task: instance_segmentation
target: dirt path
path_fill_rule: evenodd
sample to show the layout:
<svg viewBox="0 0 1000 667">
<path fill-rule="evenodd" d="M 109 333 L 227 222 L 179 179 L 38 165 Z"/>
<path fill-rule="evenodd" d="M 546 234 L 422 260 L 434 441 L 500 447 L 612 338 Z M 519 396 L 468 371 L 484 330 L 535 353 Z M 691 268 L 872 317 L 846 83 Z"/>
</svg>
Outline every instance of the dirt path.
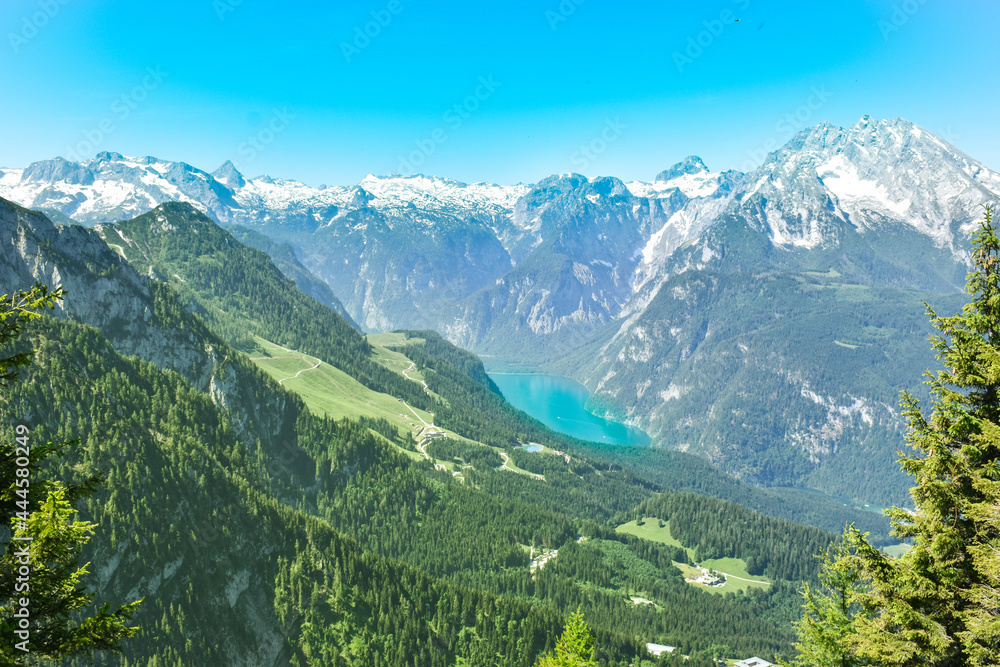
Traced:
<svg viewBox="0 0 1000 667">
<path fill-rule="evenodd" d="M 297 378 L 303 373 L 314 370 L 321 365 L 321 361 L 317 359 L 316 364 L 309 368 L 300 370 L 299 372 L 292 376 L 282 379 L 278 381 L 279 385 L 283 384 L 284 381 Z M 303 361 L 305 358 L 303 355 Z"/>
<path fill-rule="evenodd" d="M 434 461 L 425 451 L 426 444 L 426 440 L 416 443 L 416 447 L 418 450 L 425 458 L 433 463 Z"/>
<path fill-rule="evenodd" d="M 429 424 L 415 411 L 413 407 L 409 405 L 406 401 L 402 401 L 405 406 L 413 413 L 415 417 L 421 421 L 425 426 L 433 426 L 433 424 Z"/>
<path fill-rule="evenodd" d="M 419 382 L 423 387 L 426 392 L 431 393 L 425 381 L 421 379 L 411 378 L 407 373 L 416 369 L 416 364 L 412 361 L 410 367 L 402 371 L 402 374 L 408 379 L 415 382 Z"/>
<path fill-rule="evenodd" d="M 297 351 L 291 350 L 283 346 L 268 341 L 269 344 L 288 353 L 288 356 L 248 357 L 254 361 L 272 359 L 284 359 L 288 358 L 295 359 L 300 359 L 309 363 L 308 355 Z M 312 367 L 301 370 L 294 375 L 278 380 L 278 384 L 282 385 L 285 381 L 297 378 L 303 373 L 317 369 L 322 363 L 320 359 L 312 357 L 316 363 Z"/>
<path fill-rule="evenodd" d="M 128 259 L 125 253 L 124 249 L 121 245 L 109 243 L 105 243 L 110 247 L 116 249 L 123 259 Z"/>
</svg>

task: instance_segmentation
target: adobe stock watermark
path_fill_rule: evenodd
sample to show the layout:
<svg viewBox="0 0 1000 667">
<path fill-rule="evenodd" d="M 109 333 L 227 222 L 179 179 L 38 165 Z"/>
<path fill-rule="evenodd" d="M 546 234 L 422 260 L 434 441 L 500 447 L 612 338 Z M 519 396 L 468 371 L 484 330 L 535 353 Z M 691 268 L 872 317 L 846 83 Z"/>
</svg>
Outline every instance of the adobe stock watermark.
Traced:
<svg viewBox="0 0 1000 667">
<path fill-rule="evenodd" d="M 243 0 L 213 0 L 213 7 L 220 22 L 221 21 L 225 21 L 226 15 L 234 11 L 238 6 L 242 4 Z"/>
<path fill-rule="evenodd" d="M 587 0 L 562 0 L 555 10 L 550 9 L 545 11 L 545 16 L 549 24 L 552 31 L 555 31 L 561 23 L 565 22 L 568 18 L 574 14 L 578 7 L 582 5 Z"/>
<path fill-rule="evenodd" d="M 588 143 L 580 146 L 571 157 L 572 163 L 582 172 L 607 151 L 610 145 L 616 141 L 629 126 L 622 122 L 618 116 L 614 120 L 606 119 L 602 132 Z"/>
<path fill-rule="evenodd" d="M 762 165 L 768 154 L 779 148 L 799 132 L 813 124 L 812 120 L 816 113 L 833 97 L 833 93 L 827 89 L 825 85 L 811 87 L 810 94 L 803 104 L 787 114 L 775 123 L 774 128 L 777 134 L 767 139 L 759 148 L 748 150 L 748 160 L 744 163 L 742 171 L 749 172 Z"/>
<path fill-rule="evenodd" d="M 683 51 L 674 51 L 673 56 L 674 63 L 679 73 L 683 73 L 686 67 L 692 64 L 705 53 L 726 30 L 728 26 L 737 22 L 739 18 L 732 9 L 722 9 L 716 18 L 706 20 L 702 22 L 704 29 L 693 35 L 688 36 L 686 45 Z M 750 7 L 752 0 L 731 0 L 740 11 L 744 11 Z"/>
<path fill-rule="evenodd" d="M 891 13 L 888 20 L 880 19 L 877 23 L 883 37 L 883 42 L 888 42 L 892 34 L 899 31 L 929 0 L 903 0 L 905 1 L 893 5 Z"/>
<path fill-rule="evenodd" d="M 400 174 L 412 174 L 449 139 L 448 129 L 455 131 L 459 129 L 502 84 L 494 79 L 492 74 L 478 77 L 478 84 L 472 93 L 443 113 L 442 118 L 444 126 L 436 127 L 426 138 L 414 140 L 415 149 L 406 156 L 398 155 L 399 161 L 398 170 Z"/>
<path fill-rule="evenodd" d="M 67 157 L 75 162 L 80 162 L 92 155 L 104 140 L 116 130 L 118 126 L 115 122 L 125 122 L 132 114 L 169 75 L 161 70 L 160 66 L 146 68 L 146 73 L 140 83 L 127 92 L 120 95 L 110 106 L 109 110 L 110 114 L 97 123 L 94 127 L 82 131 L 83 139 L 74 146 L 68 146 L 66 150 Z"/>
<path fill-rule="evenodd" d="M 13 644 L 16 649 L 28 654 L 31 631 L 31 587 L 32 557 L 30 546 L 34 537 L 28 534 L 30 517 L 29 497 L 31 456 L 29 438 L 29 428 L 20 424 L 16 428 L 16 439 L 14 479 L 9 482 L 15 488 L 13 505 L 17 510 L 12 514 L 15 521 L 12 526 L 13 538 L 7 548 L 11 551 L 16 566 L 11 573 L 16 575 L 13 591 L 18 597 L 11 596 L 15 610 L 12 616 L 11 625 L 13 632 L 20 641 Z"/>
<path fill-rule="evenodd" d="M 949 125 L 936 134 L 949 144 L 954 145 L 960 140 L 962 135 L 955 131 L 951 125 Z"/>
<path fill-rule="evenodd" d="M 372 20 L 366 22 L 362 25 L 355 26 L 352 42 L 341 42 L 340 49 L 347 63 L 351 62 L 353 58 L 371 45 L 372 41 L 380 36 L 383 30 L 389 26 L 395 16 L 401 13 L 404 8 L 402 0 L 390 0 L 384 8 L 371 11 Z"/>
<path fill-rule="evenodd" d="M 291 120 L 297 117 L 286 107 L 279 109 L 272 109 L 272 114 L 270 118 L 257 132 L 250 135 L 237 147 L 238 153 L 245 158 L 244 164 L 251 162 L 269 145 L 274 141 L 277 136 L 287 128 Z"/>
<path fill-rule="evenodd" d="M 8 32 L 8 39 L 15 54 L 41 31 L 53 18 L 59 14 L 63 6 L 67 5 L 72 0 L 41 0 L 37 3 L 38 11 L 22 17 L 21 28 L 19 32 Z"/>
</svg>

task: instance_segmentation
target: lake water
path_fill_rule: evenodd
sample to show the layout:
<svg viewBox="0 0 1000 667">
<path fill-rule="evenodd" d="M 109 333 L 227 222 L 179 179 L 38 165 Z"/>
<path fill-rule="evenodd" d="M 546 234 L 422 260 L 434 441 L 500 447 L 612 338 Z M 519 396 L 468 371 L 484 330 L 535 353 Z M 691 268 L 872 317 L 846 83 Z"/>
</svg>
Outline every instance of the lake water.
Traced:
<svg viewBox="0 0 1000 667">
<path fill-rule="evenodd" d="M 599 417 L 587 411 L 584 406 L 589 397 L 589 391 L 581 384 L 566 377 L 536 374 L 489 373 L 490 376 L 510 403 L 555 430 L 580 439 L 611 444 L 646 445 L 650 442 L 648 435 L 639 429 Z"/>
</svg>

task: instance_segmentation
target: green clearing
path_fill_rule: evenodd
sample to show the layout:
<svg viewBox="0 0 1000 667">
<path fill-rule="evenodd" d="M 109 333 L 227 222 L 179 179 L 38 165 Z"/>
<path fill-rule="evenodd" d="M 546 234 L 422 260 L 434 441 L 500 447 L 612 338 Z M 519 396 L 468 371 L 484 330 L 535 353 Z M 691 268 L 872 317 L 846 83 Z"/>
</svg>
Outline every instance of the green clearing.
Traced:
<svg viewBox="0 0 1000 667">
<path fill-rule="evenodd" d="M 406 375 L 412 379 L 424 380 L 423 376 L 416 369 L 408 370 L 413 365 L 410 359 L 401 353 L 388 349 L 389 346 L 401 346 L 409 344 L 421 344 L 424 339 L 407 339 L 403 333 L 385 333 L 383 334 L 368 334 L 365 339 L 373 346 L 377 361 L 397 373 L 401 374 L 406 370 Z"/>
<path fill-rule="evenodd" d="M 865 302 L 871 300 L 872 289 L 869 285 L 851 284 L 838 284 L 830 286 L 836 288 L 836 301 L 841 302 Z"/>
<path fill-rule="evenodd" d="M 659 527 L 659 522 L 657 519 L 645 518 L 643 525 L 638 525 L 636 520 L 634 520 L 621 525 L 616 528 L 616 532 L 631 534 L 637 537 L 651 541 L 658 542 L 671 546 L 684 548 L 682 544 L 670 534 L 669 522 L 664 522 L 664 527 Z M 693 557 L 693 549 L 687 549 L 689 556 Z"/>
<path fill-rule="evenodd" d="M 752 588 L 767 588 L 770 584 L 764 576 L 753 576 L 746 572 L 746 564 L 744 560 L 735 558 L 723 558 L 719 559 L 708 559 L 701 562 L 701 566 L 731 575 L 727 577 L 726 586 L 710 589 L 714 591 L 727 592 L 745 591 Z"/>
<path fill-rule="evenodd" d="M 499 449 L 492 448 L 499 453 L 504 461 L 504 463 L 502 467 L 510 471 L 543 481 L 544 481 L 544 477 L 523 469 L 514 464 L 506 453 Z"/>
<path fill-rule="evenodd" d="M 373 348 L 376 361 L 396 373 L 412 381 L 422 385 L 425 391 L 430 395 L 442 400 L 443 398 L 428 388 L 423 375 L 411 360 L 402 353 L 388 349 L 387 346 L 400 346 L 408 344 L 422 344 L 425 339 L 413 338 L 407 339 L 403 333 L 387 333 L 385 334 L 368 334 L 366 339 Z"/>
<path fill-rule="evenodd" d="M 729 558 L 703 560 L 697 565 L 731 575 L 724 586 L 712 587 L 696 583 L 691 584 L 712 593 L 723 593 L 745 591 L 751 588 L 766 588 L 769 584 L 764 576 L 752 576 L 746 572 L 746 563 L 741 559 Z M 664 522 L 664 526 L 660 528 L 658 519 L 646 517 L 643 525 L 637 525 L 636 520 L 617 526 L 616 532 L 630 534 L 640 538 L 672 546 L 684 548 L 690 559 L 694 562 L 694 550 L 683 545 L 670 534 L 669 522 Z M 697 578 L 701 573 L 695 567 L 682 563 L 674 562 L 675 567 L 681 570 L 685 578 Z"/>
<path fill-rule="evenodd" d="M 347 374 L 328 364 L 316 366 L 317 358 L 284 348 L 259 337 L 254 337 L 257 347 L 250 355 L 250 359 L 285 388 L 299 395 L 313 414 L 329 416 L 334 419 L 355 418 L 362 416 L 386 419 L 396 426 L 400 436 L 412 433 L 416 427 L 434 423 L 432 414 L 412 407 L 397 398 L 369 389 Z M 401 354 L 376 345 L 375 350 L 381 362 L 391 369 L 401 373 L 412 365 L 408 358 Z M 452 461 L 434 460 L 434 464 L 443 464 L 450 473 L 461 472 L 461 468 Z M 476 445 L 486 446 L 455 433 L 442 429 L 449 438 Z M 414 460 L 426 460 L 422 454 L 406 450 L 393 443 L 389 443 Z M 531 477 L 535 475 L 512 464 L 507 467 L 511 471 Z M 402 334 L 381 334 L 369 338 L 398 337 L 402 342 Z M 421 378 L 419 373 L 411 370 L 405 375 L 412 379 Z"/>
<path fill-rule="evenodd" d="M 815 271 L 804 271 L 803 274 L 811 277 L 818 278 L 826 278 L 833 279 L 841 277 L 842 274 L 832 267 L 825 272 Z"/>
<path fill-rule="evenodd" d="M 408 405 L 389 395 L 373 391 L 342 371 L 328 364 L 322 364 L 310 371 L 318 360 L 302 353 L 287 350 L 268 341 L 254 337 L 258 347 L 250 356 L 251 360 L 276 380 L 283 381 L 282 386 L 299 395 L 314 414 L 327 415 L 335 419 L 363 416 L 384 418 L 397 425 L 401 436 L 422 424 L 418 416 L 430 424 L 434 418 L 428 413 L 418 409 L 411 410 Z"/>
<path fill-rule="evenodd" d="M 419 345 L 427 342 L 423 339 L 419 338 L 408 338 L 405 333 L 395 332 L 388 332 L 390 333 L 368 334 L 366 337 L 370 344 L 384 348 L 390 346 L 403 346 L 409 344 L 414 344 Z"/>
</svg>

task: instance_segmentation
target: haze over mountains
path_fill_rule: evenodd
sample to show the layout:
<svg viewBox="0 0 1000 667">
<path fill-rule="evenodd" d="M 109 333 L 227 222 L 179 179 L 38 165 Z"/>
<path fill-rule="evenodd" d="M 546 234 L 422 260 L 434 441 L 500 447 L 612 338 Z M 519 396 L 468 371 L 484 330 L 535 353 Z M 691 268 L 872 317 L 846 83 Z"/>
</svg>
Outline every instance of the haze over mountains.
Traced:
<svg viewBox="0 0 1000 667">
<path fill-rule="evenodd" d="M 967 232 L 981 213 L 980 204 L 998 199 L 1000 175 L 912 122 L 864 118 L 847 129 L 825 123 L 803 131 L 751 173 L 711 172 L 698 157 L 689 157 L 645 183 L 567 173 L 529 185 L 466 184 L 436 177 L 368 176 L 357 186 L 314 187 L 264 176 L 247 179 L 228 162 L 211 174 L 179 162 L 102 153 L 81 165 L 58 158 L 0 172 L 0 195 L 54 217 L 90 225 L 134 217 L 165 201 L 187 201 L 217 222 L 247 228 L 295 250 L 288 263 L 299 262 L 332 291 L 326 303 L 349 314 L 364 330 L 437 329 L 455 343 L 495 359 L 572 374 L 594 391 L 593 408 L 647 429 L 658 444 L 702 454 L 734 474 L 755 483 L 801 485 L 878 502 L 903 502 L 906 482 L 890 463 L 902 442 L 896 394 L 905 386 L 918 389 L 922 370 L 933 363 L 925 342 L 928 327 L 919 305 L 925 300 L 946 313 L 959 306 L 968 256 Z M 293 278 L 303 288 L 308 273 Z"/>
</svg>

